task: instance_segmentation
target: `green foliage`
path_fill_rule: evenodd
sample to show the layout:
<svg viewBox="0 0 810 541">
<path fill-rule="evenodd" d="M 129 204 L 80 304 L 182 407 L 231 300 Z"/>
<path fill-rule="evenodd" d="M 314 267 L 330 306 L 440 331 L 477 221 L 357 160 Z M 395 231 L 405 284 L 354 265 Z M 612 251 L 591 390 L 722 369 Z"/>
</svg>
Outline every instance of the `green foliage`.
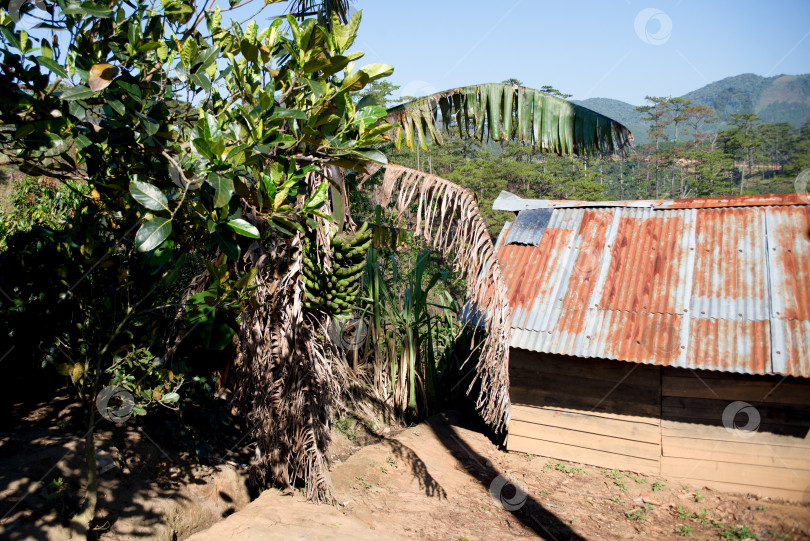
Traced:
<svg viewBox="0 0 810 541">
<path fill-rule="evenodd" d="M 549 470 L 558 471 L 567 474 L 573 474 L 582 473 L 583 469 L 579 467 L 568 466 L 566 463 L 562 462 L 551 461 L 544 465 L 543 470 L 545 471 Z"/>
<path fill-rule="evenodd" d="M 390 396 L 395 416 L 414 418 L 435 410 L 440 403 L 452 395 L 451 386 L 458 381 L 462 360 L 458 357 L 466 345 L 457 341 L 462 324 L 456 320 L 459 309 L 454 288 L 455 275 L 431 251 L 422 249 L 412 236 L 403 231 L 384 226 L 382 209 L 378 207 L 374 217 L 373 242 L 368 252 L 364 273 L 365 304 L 360 306 L 361 313 L 369 315 L 368 336 L 362 351 L 363 357 L 376 359 L 378 377 L 375 383 L 383 396 Z"/>
<path fill-rule="evenodd" d="M 692 535 L 693 529 L 694 528 L 684 525 L 680 526 L 674 530 L 674 533 L 680 536 L 684 537 L 688 537 Z"/>
<path fill-rule="evenodd" d="M 758 540 L 762 538 L 749 527 L 745 525 L 737 528 L 728 528 L 721 530 L 720 535 L 723 539 L 733 540 L 754 539 Z"/>
<path fill-rule="evenodd" d="M 22 177 L 12 181 L 12 188 L 9 199 L 10 209 L 6 212 L 0 210 L 0 251 L 5 250 L 7 239 L 15 234 L 27 231 L 36 226 L 52 229 L 63 228 L 68 220 L 79 207 L 82 199 L 82 195 L 90 192 L 86 184 L 70 181 L 65 183 L 44 179 L 37 179 L 30 177 Z"/>
<path fill-rule="evenodd" d="M 100 7 L 90 3 L 54 6 L 53 29 L 61 31 L 59 43 L 29 36 L 7 11 L 0 12 L 0 74 L 6 82 L 0 88 L 0 151 L 8 163 L 31 175 L 56 179 L 80 194 L 62 207 L 48 204 L 65 196 L 61 190 L 31 198 L 40 208 L 19 207 L 27 220 L 15 220 L 12 231 L 4 220 L 3 240 L 8 243 L 0 270 L 0 287 L 9 294 L 1 298 L 0 323 L 21 356 L 55 368 L 71 382 L 87 407 L 91 458 L 96 396 L 103 387 L 120 387 L 134 395 L 136 416 L 155 405 L 183 409 L 182 387 L 193 381 L 194 398 L 212 390 L 202 374 L 191 374 L 183 359 L 161 360 L 173 324 L 186 325 L 181 353 L 193 358 L 198 372 L 204 364 L 194 353 L 227 350 L 249 298 L 256 270 L 244 255 L 255 242 L 274 247 L 299 234 L 309 234 L 329 219 L 324 169 L 331 165 L 360 169 L 369 161 L 385 163 L 385 156 L 375 148 L 391 127 L 380 120 L 386 110 L 370 103 L 355 103 L 352 94 L 393 72 L 391 66 L 376 64 L 353 68 L 363 52 L 350 52 L 362 15 L 348 19 L 345 3 L 319 8 L 320 20 L 277 19 L 264 29 L 253 21 L 244 26 L 233 19 L 225 28 L 220 9 L 194 17 L 196 7 L 182 1 L 128 3 L 115 0 Z M 86 511 L 92 516 L 96 480 L 91 470 Z M 203 292 L 185 296 L 195 275 L 203 277 Z"/>
</svg>

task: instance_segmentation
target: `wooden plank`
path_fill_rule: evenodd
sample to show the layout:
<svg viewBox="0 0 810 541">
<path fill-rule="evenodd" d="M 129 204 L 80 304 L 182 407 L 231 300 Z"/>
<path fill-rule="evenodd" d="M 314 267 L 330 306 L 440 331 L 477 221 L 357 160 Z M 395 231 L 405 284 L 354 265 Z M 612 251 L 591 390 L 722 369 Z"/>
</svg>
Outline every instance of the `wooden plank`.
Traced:
<svg viewBox="0 0 810 541">
<path fill-rule="evenodd" d="M 613 437 L 576 430 L 576 427 L 566 428 L 544 425 L 521 421 L 511 420 L 509 428 L 509 433 L 514 435 L 527 437 L 569 445 L 623 455 L 651 460 L 657 460 L 661 452 L 659 443 L 650 443 L 630 440 L 619 437 Z"/>
<path fill-rule="evenodd" d="M 612 469 L 617 469 L 650 475 L 658 475 L 660 469 L 659 460 L 650 460 L 627 456 L 548 441 L 510 434 L 507 440 L 507 450 L 529 453 L 558 460 L 569 461 Z"/>
<path fill-rule="evenodd" d="M 607 419 L 613 419 L 630 422 L 647 424 L 660 427 L 660 418 L 658 417 L 627 415 L 578 409 L 544 406 L 540 407 L 526 404 L 517 404 L 512 402 L 513 412 L 515 407 L 526 408 L 531 410 L 542 409 L 548 411 L 556 411 L 579 414 L 586 414 L 593 417 L 597 417 Z"/>
<path fill-rule="evenodd" d="M 532 408 L 512 406 L 512 421 L 522 421 L 594 434 L 660 445 L 660 430 L 658 425 L 614 419 L 590 415 L 586 413 L 574 413 L 557 411 L 540 408 Z"/>
<path fill-rule="evenodd" d="M 801 405 L 781 404 L 773 404 L 757 402 L 749 402 L 755 408 L 760 417 L 759 421 L 760 429 L 780 434 L 802 437 L 810 430 L 810 407 Z M 698 422 L 703 424 L 722 425 L 724 412 L 731 402 L 724 400 L 678 397 L 664 397 L 662 401 L 662 418 Z M 746 413 L 740 413 L 737 422 L 743 425 L 749 421 Z"/>
<path fill-rule="evenodd" d="M 804 491 L 810 484 L 810 470 L 806 470 L 731 463 L 714 460 L 697 460 L 690 458 L 684 458 L 664 456 L 661 460 L 661 476 L 683 478 L 709 482 L 712 481 L 728 483 L 738 483 L 743 486 L 748 486 L 753 490 L 764 487 L 784 489 L 794 491 Z"/>
<path fill-rule="evenodd" d="M 750 434 L 744 434 L 748 437 L 743 438 L 732 432 L 727 431 L 724 426 L 712 426 L 661 419 L 662 437 L 678 437 L 696 439 L 730 441 L 739 441 L 744 439 L 747 444 L 770 445 L 779 445 L 793 447 L 810 448 L 810 439 L 806 436 L 802 438 L 777 434 L 761 431 Z"/>
<path fill-rule="evenodd" d="M 539 382 L 549 375 L 565 376 L 577 380 L 583 377 L 596 380 L 611 382 L 611 386 L 620 381 L 630 385 L 649 386 L 658 387 L 660 383 L 660 367 L 651 365 L 640 364 L 601 359 L 590 359 L 574 357 L 567 357 L 530 352 L 514 348 L 510 351 L 510 374 L 514 372 L 524 378 L 532 378 Z"/>
<path fill-rule="evenodd" d="M 810 470 L 810 448 L 749 444 L 743 441 L 704 440 L 668 436 L 662 438 L 662 456 L 702 460 L 709 459 L 724 462 L 795 469 Z"/>
<path fill-rule="evenodd" d="M 627 415 L 646 416 L 656 418 L 660 417 L 660 396 L 657 392 L 644 394 L 632 389 L 620 388 L 612 389 L 613 385 L 600 385 L 596 388 L 584 386 L 580 389 L 574 389 L 570 382 L 558 380 L 546 382 L 543 386 L 527 387 L 522 384 L 516 384 L 513 378 L 510 390 L 510 398 L 513 403 L 559 408 L 567 408 Z"/>
<path fill-rule="evenodd" d="M 685 397 L 715 399 L 730 401 L 739 400 L 750 402 L 764 402 L 778 404 L 810 405 L 810 381 L 781 381 L 773 377 L 740 375 L 720 373 L 698 373 L 699 380 L 692 371 L 666 368 L 662 375 L 662 392 L 665 397 Z"/>
<path fill-rule="evenodd" d="M 804 491 L 792 490 L 775 487 L 755 487 L 748 485 L 736 483 L 712 481 L 706 481 L 694 479 L 671 477 L 671 479 L 679 481 L 686 484 L 691 484 L 708 487 L 714 490 L 743 494 L 753 494 L 757 496 L 775 498 L 797 502 L 810 502 L 810 491 Z"/>
<path fill-rule="evenodd" d="M 616 381 L 591 377 L 587 372 L 575 377 L 567 374 L 546 374 L 541 378 L 536 378 L 523 370 L 510 370 L 509 378 L 513 385 L 534 389 L 538 388 L 557 391 L 561 393 L 580 393 L 584 391 L 590 392 L 598 399 L 608 394 L 624 395 L 628 396 L 635 395 L 646 402 L 655 403 L 659 402 L 661 398 L 661 387 L 658 380 L 646 382 L 639 384 L 628 381 Z"/>
</svg>

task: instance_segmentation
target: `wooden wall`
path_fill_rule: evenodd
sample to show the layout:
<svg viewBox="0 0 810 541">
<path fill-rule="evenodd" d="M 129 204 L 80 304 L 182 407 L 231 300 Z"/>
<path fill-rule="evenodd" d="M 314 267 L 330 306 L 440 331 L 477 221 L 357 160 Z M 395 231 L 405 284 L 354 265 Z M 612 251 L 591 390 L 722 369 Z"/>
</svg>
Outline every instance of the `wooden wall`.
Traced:
<svg viewBox="0 0 810 541">
<path fill-rule="evenodd" d="M 507 449 L 605 467 L 629 470 L 647 474 L 657 474 L 660 470 L 660 367 L 600 360 L 543 355 L 513 348 L 510 354 L 510 378 L 512 413 L 507 441 Z"/>
<path fill-rule="evenodd" d="M 748 492 L 793 500 L 810 500 L 810 385 L 801 379 L 766 376 L 756 376 L 665 368 L 662 373 L 662 444 L 661 475 L 729 491 Z M 742 401 L 754 407 L 760 419 L 755 431 L 734 430 L 729 411 L 726 418 L 729 429 L 724 425 L 723 418 L 725 409 L 734 401 Z M 749 421 L 748 415 L 740 412 L 736 418 L 736 425 L 743 428 Z"/>
<path fill-rule="evenodd" d="M 558 459 L 661 476 L 723 490 L 752 493 L 795 500 L 810 500 L 810 381 L 799 378 L 756 376 L 667 368 L 605 360 L 549 355 L 513 349 L 510 360 L 512 415 L 506 449 Z M 744 401 L 755 408 L 760 417 L 759 427 L 751 432 L 728 430 L 723 422 L 724 410 L 733 401 Z M 744 426 L 749 418 L 742 412 L 736 418 L 737 426 Z"/>
</svg>

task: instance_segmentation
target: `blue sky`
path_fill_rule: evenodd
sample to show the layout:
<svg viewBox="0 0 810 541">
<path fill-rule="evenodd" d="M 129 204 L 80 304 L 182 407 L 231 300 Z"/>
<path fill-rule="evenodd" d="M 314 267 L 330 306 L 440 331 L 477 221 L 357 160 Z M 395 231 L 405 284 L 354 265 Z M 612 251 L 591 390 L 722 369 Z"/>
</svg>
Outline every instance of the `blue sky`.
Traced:
<svg viewBox="0 0 810 541">
<path fill-rule="evenodd" d="M 577 98 L 604 97 L 623 100 L 636 105 L 644 103 L 644 96 L 678 96 L 723 78 L 747 72 L 765 76 L 810 73 L 810 0 L 777 1 L 662 0 L 651 4 L 648 0 L 609 0 L 578 2 L 535 0 L 504 0 L 500 2 L 477 0 L 411 0 L 405 3 L 386 0 L 354 0 L 353 6 L 364 14 L 355 48 L 367 53 L 358 63 L 382 62 L 396 67 L 390 82 L 401 86 L 400 94 L 417 96 L 464 85 L 500 81 L 513 77 L 534 88 L 550 85 Z M 267 18 L 285 12 L 286 2 L 266 7 L 257 18 L 262 27 L 269 23 Z M 260 6 L 261 0 L 227 14 L 235 14 L 240 21 L 253 15 Z M 224 9 L 228 0 L 218 0 Z"/>
<path fill-rule="evenodd" d="M 364 12 L 357 47 L 367 53 L 363 61 L 391 63 L 396 69 L 390 80 L 416 95 L 474 83 L 497 82 L 512 76 L 535 88 L 549 84 L 579 99 L 606 97 L 641 105 L 646 95 L 678 96 L 725 77 L 745 73 L 765 75 L 810 73 L 810 1 L 743 1 L 731 2 L 683 0 L 652 3 L 632 0 L 579 2 L 527 0 L 507 0 L 503 2 L 420 0 L 397 2 L 359 0 L 353 5 Z"/>
</svg>

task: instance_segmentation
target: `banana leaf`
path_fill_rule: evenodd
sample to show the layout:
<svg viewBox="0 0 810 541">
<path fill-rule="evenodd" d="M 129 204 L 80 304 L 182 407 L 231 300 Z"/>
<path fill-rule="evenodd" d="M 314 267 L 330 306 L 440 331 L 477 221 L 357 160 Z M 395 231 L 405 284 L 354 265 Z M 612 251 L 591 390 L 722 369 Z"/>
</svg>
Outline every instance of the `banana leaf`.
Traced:
<svg viewBox="0 0 810 541">
<path fill-rule="evenodd" d="M 389 109 L 386 121 L 397 126 L 395 140 L 399 150 L 403 138 L 408 149 L 413 149 L 415 133 L 419 144 L 424 150 L 429 140 L 441 145 L 443 131 L 448 133 L 455 127 L 461 137 L 471 137 L 481 140 L 489 139 L 497 141 L 506 140 L 518 141 L 544 151 L 562 155 L 608 154 L 623 151 L 634 140 L 630 130 L 618 122 L 596 112 L 543 92 L 515 85 L 492 83 L 451 89 L 427 96 Z"/>
</svg>

